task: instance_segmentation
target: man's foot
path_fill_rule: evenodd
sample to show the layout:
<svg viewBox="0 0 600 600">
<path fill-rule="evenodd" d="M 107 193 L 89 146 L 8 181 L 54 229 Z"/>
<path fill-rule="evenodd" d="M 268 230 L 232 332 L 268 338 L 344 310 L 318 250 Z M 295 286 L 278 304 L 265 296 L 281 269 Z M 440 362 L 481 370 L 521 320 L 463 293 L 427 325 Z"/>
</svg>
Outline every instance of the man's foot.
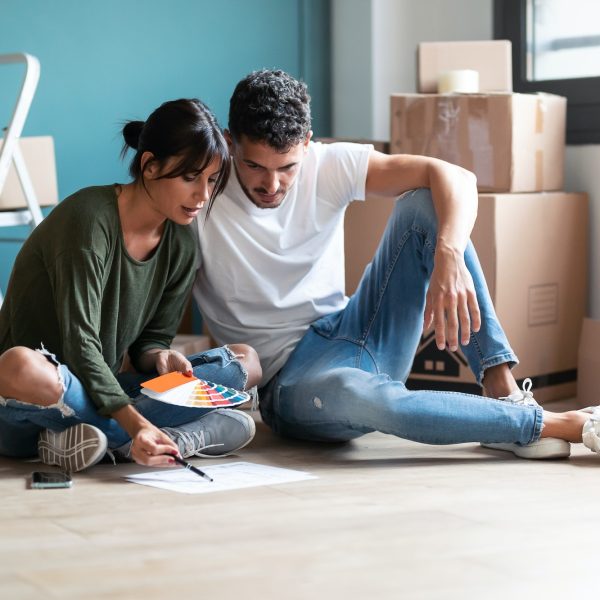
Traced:
<svg viewBox="0 0 600 600">
<path fill-rule="evenodd" d="M 41 432 L 38 441 L 38 453 L 42 462 L 48 465 L 56 465 L 67 472 L 78 472 L 93 466 L 101 460 L 107 451 L 107 438 L 101 430 L 91 425 L 83 423 L 68 428 L 60 433 L 47 429 Z"/>
<path fill-rule="evenodd" d="M 570 456 L 571 449 L 569 442 L 556 438 L 541 438 L 536 441 L 526 445 L 522 445 L 515 443 L 481 443 L 482 447 L 498 450 L 502 450 L 510 452 L 521 458 L 530 459 L 547 459 L 566 458 Z"/>
<path fill-rule="evenodd" d="M 557 438 L 545 437 L 526 445 L 514 443 L 481 443 L 482 447 L 511 452 L 520 458 L 533 459 L 547 459 L 566 458 L 570 456 L 571 448 L 569 442 Z M 522 390 L 518 390 L 512 393 L 508 396 L 499 398 L 499 400 L 524 406 L 537 406 L 538 404 L 535 400 L 531 391 L 532 383 L 531 379 L 528 378 L 524 380 Z"/>
<path fill-rule="evenodd" d="M 176 427 L 167 427 L 161 428 L 178 446 L 183 459 L 194 456 L 203 457 L 220 457 L 229 455 L 244 447 L 253 439 L 256 429 L 253 418 L 249 415 L 238 410 L 230 409 L 216 409 L 198 420 Z"/>
</svg>

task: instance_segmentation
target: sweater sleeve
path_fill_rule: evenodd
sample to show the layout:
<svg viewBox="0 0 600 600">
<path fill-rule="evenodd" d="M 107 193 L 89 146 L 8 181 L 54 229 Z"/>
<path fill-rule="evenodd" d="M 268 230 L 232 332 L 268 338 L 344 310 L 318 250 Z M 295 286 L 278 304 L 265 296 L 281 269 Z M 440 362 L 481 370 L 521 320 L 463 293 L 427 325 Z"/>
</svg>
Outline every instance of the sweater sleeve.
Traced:
<svg viewBox="0 0 600 600">
<path fill-rule="evenodd" d="M 190 297 L 195 274 L 195 247 L 188 258 L 180 262 L 180 266 L 170 277 L 161 296 L 159 303 L 153 315 L 133 344 L 129 347 L 129 355 L 135 368 L 139 371 L 139 359 L 146 351 L 157 348 L 169 349 L 183 315 L 187 303 Z"/>
<path fill-rule="evenodd" d="M 72 371 L 80 380 L 91 399 L 98 408 L 100 414 L 106 416 L 131 403 L 129 397 L 124 392 L 103 357 L 102 346 L 99 336 L 100 327 L 103 280 L 105 265 L 92 249 L 75 252 L 64 252 L 58 256 L 50 273 L 53 284 L 56 315 L 62 338 L 63 359 Z"/>
</svg>

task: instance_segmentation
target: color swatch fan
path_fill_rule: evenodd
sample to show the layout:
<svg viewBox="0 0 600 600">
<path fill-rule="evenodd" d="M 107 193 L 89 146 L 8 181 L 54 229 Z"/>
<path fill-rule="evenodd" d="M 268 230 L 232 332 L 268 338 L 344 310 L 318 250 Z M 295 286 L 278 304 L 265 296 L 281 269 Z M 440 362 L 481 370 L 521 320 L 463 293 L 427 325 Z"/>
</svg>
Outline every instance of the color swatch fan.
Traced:
<svg viewBox="0 0 600 600">
<path fill-rule="evenodd" d="M 249 394 L 218 384 L 209 382 L 192 376 L 190 377 L 178 372 L 172 372 L 142 383 L 142 393 L 153 399 L 167 403 L 182 406 L 198 408 L 207 408 L 230 407 L 236 406 L 248 401 L 250 398 Z"/>
</svg>

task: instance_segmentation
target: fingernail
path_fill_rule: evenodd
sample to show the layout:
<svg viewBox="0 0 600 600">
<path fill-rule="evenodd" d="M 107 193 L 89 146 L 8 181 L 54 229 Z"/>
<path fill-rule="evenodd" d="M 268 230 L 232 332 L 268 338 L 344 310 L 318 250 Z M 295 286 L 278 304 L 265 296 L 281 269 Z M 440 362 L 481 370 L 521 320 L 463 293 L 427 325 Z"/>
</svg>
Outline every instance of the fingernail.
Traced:
<svg viewBox="0 0 600 600">
<path fill-rule="evenodd" d="M 171 459 L 170 459 L 168 460 L 168 464 L 173 465 L 177 464 L 175 462 L 175 460 Z"/>
</svg>

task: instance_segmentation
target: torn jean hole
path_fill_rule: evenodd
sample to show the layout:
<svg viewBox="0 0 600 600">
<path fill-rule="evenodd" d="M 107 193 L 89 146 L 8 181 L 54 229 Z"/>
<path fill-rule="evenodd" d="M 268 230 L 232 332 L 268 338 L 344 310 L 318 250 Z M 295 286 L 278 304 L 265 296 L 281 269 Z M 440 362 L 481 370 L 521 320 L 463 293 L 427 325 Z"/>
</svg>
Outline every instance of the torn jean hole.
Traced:
<svg viewBox="0 0 600 600">
<path fill-rule="evenodd" d="M 235 354 L 228 345 L 224 345 L 223 347 L 229 359 L 230 363 L 235 361 L 238 365 L 242 373 L 243 377 L 243 385 L 242 389 L 245 391 L 248 380 L 248 372 L 239 360 L 240 359 L 245 357 L 244 353 Z M 224 365 L 226 367 L 228 363 Z"/>
<path fill-rule="evenodd" d="M 72 408 L 66 405 L 64 401 L 65 389 L 65 382 L 60 367 L 62 366 L 55 355 L 46 350 L 42 342 L 41 347 L 35 351 L 41 354 L 52 364 L 56 367 L 57 380 L 63 390 L 57 403 L 46 406 L 39 406 L 40 409 L 46 409 L 55 408 L 59 410 L 60 414 L 64 417 L 74 416 L 75 412 Z"/>
</svg>

